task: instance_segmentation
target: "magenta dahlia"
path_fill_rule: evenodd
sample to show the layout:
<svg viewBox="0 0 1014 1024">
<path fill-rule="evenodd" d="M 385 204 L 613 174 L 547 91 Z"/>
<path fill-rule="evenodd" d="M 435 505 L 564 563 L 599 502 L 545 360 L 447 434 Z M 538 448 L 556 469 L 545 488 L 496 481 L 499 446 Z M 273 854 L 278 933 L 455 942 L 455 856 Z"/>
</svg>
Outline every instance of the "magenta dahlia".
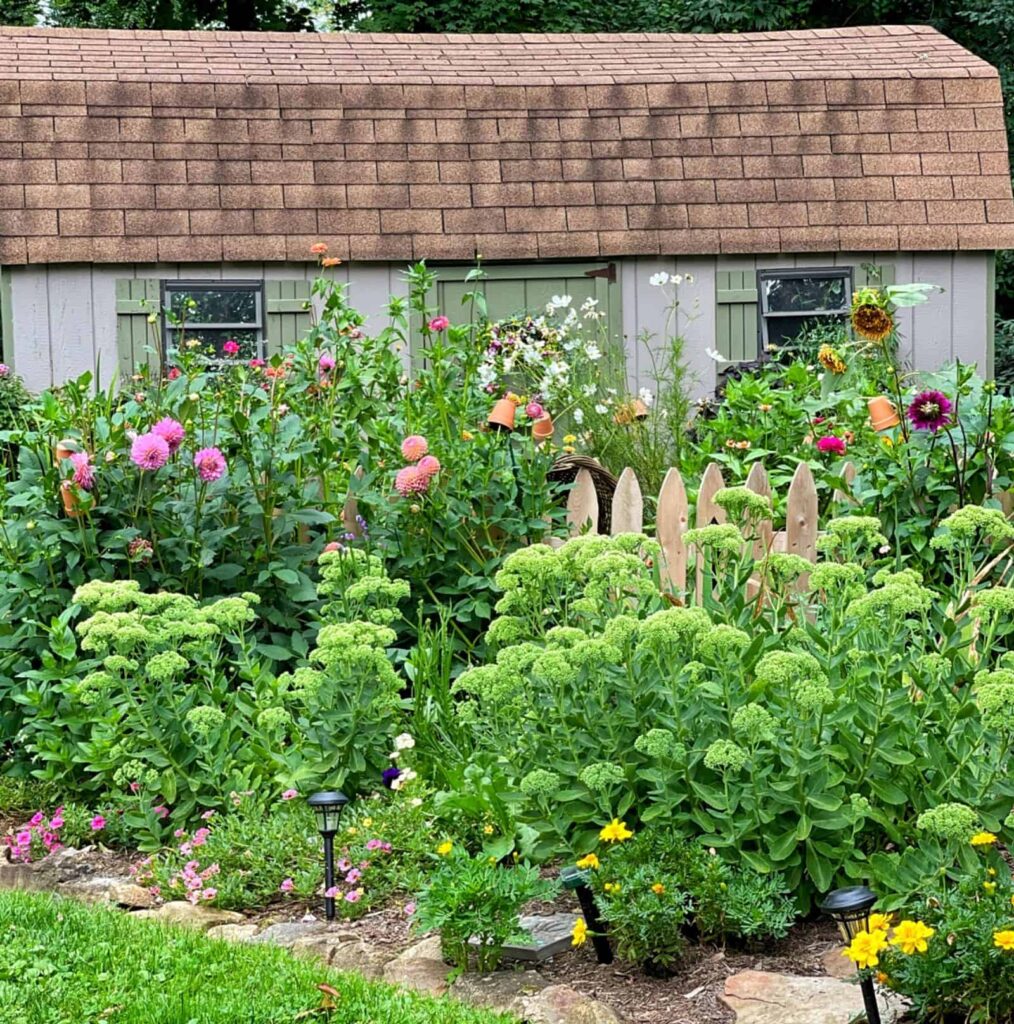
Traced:
<svg viewBox="0 0 1014 1024">
<path fill-rule="evenodd" d="M 951 401 L 942 393 L 936 390 L 927 390 L 916 395 L 907 410 L 907 415 L 911 422 L 914 429 L 935 432 L 950 424 Z"/>
<path fill-rule="evenodd" d="M 226 473 L 226 459 L 217 447 L 208 447 L 197 452 L 194 457 L 194 464 L 201 479 L 207 483 L 213 482 L 219 479 Z"/>
<path fill-rule="evenodd" d="M 151 432 L 163 438 L 169 445 L 170 453 L 175 453 L 184 439 L 185 435 L 185 429 L 179 421 L 167 416 L 155 423 L 152 428 Z"/>
</svg>

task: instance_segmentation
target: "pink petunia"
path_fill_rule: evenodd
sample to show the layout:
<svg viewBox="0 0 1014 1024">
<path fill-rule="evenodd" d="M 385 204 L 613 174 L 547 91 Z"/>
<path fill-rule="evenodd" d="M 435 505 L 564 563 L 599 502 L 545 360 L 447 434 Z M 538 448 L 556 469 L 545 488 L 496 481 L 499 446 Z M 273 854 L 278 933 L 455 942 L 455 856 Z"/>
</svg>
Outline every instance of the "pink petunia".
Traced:
<svg viewBox="0 0 1014 1024">
<path fill-rule="evenodd" d="M 217 889 L 213 887 L 208 887 L 203 890 L 202 894 L 202 898 L 206 901 L 210 901 L 214 899 L 217 895 Z"/>
<path fill-rule="evenodd" d="M 170 453 L 175 453 L 180 446 L 185 437 L 185 429 L 181 423 L 173 418 L 167 416 L 155 423 L 152 428 L 152 433 L 163 438 L 169 446 Z"/>
<path fill-rule="evenodd" d="M 83 490 L 90 491 L 94 486 L 95 479 L 94 468 L 91 463 L 89 454 L 85 452 L 75 452 L 70 455 L 69 459 L 74 467 L 73 482 Z"/>
<path fill-rule="evenodd" d="M 344 898 L 346 902 L 355 903 L 359 901 L 361 897 L 361 892 L 357 890 L 352 890 L 347 892 Z"/>
<path fill-rule="evenodd" d="M 202 481 L 208 483 L 216 481 L 225 474 L 227 467 L 226 461 L 220 450 L 216 447 L 210 447 L 198 451 L 194 457 L 194 464 Z"/>
<path fill-rule="evenodd" d="M 354 868 L 349 871 L 345 877 L 345 882 L 349 884 L 354 884 L 360 880 L 361 876 L 361 870 Z"/>
<path fill-rule="evenodd" d="M 93 831 L 99 831 L 105 828 L 106 824 L 106 820 L 100 815 L 95 815 L 90 822 L 90 826 Z"/>
<path fill-rule="evenodd" d="M 440 332 L 446 330 L 450 323 L 450 321 L 448 317 L 444 315 L 438 315 L 430 320 L 428 324 L 429 330 L 433 332 Z"/>
<path fill-rule="evenodd" d="M 41 825 L 44 820 L 44 814 L 40 811 L 33 815 L 28 824 L 33 827 Z"/>
<path fill-rule="evenodd" d="M 212 809 L 204 811 L 201 815 L 202 820 L 209 820 L 214 817 L 216 812 Z"/>
<path fill-rule="evenodd" d="M 240 344 L 233 339 L 226 340 L 222 347 L 223 352 L 226 356 L 233 357 L 237 355 L 240 350 Z"/>
<path fill-rule="evenodd" d="M 409 435 L 402 442 L 400 448 L 401 453 L 406 462 L 415 463 L 428 453 L 428 442 L 425 437 L 418 435 Z"/>
<path fill-rule="evenodd" d="M 397 473 L 394 484 L 396 491 L 403 497 L 418 493 L 424 493 L 428 490 L 430 478 L 431 477 L 417 466 L 407 466 Z"/>
<path fill-rule="evenodd" d="M 415 902 L 410 902 L 405 905 L 404 909 L 404 913 L 408 916 L 412 916 L 416 910 L 416 906 Z"/>
<path fill-rule="evenodd" d="M 161 436 L 149 432 L 138 436 L 133 442 L 131 449 L 131 460 L 143 471 L 152 471 L 161 468 L 168 460 L 171 453 L 168 442 Z"/>
<path fill-rule="evenodd" d="M 326 889 L 324 893 L 324 897 L 329 899 L 333 899 L 340 896 L 340 889 L 336 886 L 331 886 L 330 888 Z"/>
<path fill-rule="evenodd" d="M 281 883 L 279 887 L 279 891 L 286 893 L 291 892 L 295 888 L 293 880 L 290 878 L 286 878 Z"/>
<path fill-rule="evenodd" d="M 438 459 L 432 455 L 427 455 L 418 461 L 417 467 L 419 471 L 423 473 L 428 477 L 432 477 L 441 471 L 441 465 Z"/>
<path fill-rule="evenodd" d="M 298 790 L 289 788 L 281 794 L 281 800 L 288 801 L 298 797 Z"/>
</svg>

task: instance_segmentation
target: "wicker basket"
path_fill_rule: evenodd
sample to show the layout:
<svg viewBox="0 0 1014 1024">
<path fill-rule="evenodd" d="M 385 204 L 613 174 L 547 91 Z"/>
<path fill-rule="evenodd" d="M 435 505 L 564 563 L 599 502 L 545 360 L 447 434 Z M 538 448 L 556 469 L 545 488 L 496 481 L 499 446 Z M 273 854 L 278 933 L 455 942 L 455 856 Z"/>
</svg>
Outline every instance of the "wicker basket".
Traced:
<svg viewBox="0 0 1014 1024">
<path fill-rule="evenodd" d="M 554 463 L 547 476 L 553 483 L 570 484 L 574 482 L 580 469 L 587 469 L 591 475 L 598 499 L 599 512 L 597 529 L 599 533 L 608 536 L 610 532 L 612 502 L 618 479 L 595 460 L 586 456 L 572 454 L 560 456 Z"/>
</svg>

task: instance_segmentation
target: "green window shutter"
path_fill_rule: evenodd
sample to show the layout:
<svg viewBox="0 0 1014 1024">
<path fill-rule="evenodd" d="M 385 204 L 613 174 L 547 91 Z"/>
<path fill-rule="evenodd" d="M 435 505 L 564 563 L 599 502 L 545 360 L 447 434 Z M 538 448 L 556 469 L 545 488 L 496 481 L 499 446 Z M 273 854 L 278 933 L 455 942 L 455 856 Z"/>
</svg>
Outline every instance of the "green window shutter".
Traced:
<svg viewBox="0 0 1014 1024">
<path fill-rule="evenodd" d="M 161 285 L 158 279 L 119 279 L 115 281 L 118 361 L 121 378 L 128 378 L 135 373 L 139 365 L 147 363 L 155 373 L 159 369 L 161 344 L 159 334 L 161 327 L 161 316 L 155 324 L 149 322 L 150 315 L 161 313 Z"/>
<path fill-rule="evenodd" d="M 606 312 L 606 326 L 611 337 L 622 336 L 622 314 L 619 285 L 613 263 L 594 262 L 575 264 L 544 263 L 485 267 L 485 277 L 478 281 L 464 281 L 472 266 L 442 267 L 434 268 L 439 277 L 426 303 L 455 322 L 467 321 L 471 310 L 463 301 L 465 296 L 476 291 L 484 295 L 489 319 L 495 321 L 517 313 L 540 314 L 554 295 L 571 295 L 573 307 L 578 308 L 588 299 L 598 299 L 598 308 Z M 414 316 L 411 326 L 410 342 L 414 360 L 421 343 L 421 325 Z"/>
<path fill-rule="evenodd" d="M 735 361 L 749 361 L 759 358 L 758 295 L 755 270 L 718 271 L 716 275 L 716 349 L 725 359 Z"/>
<path fill-rule="evenodd" d="M 311 283 L 303 279 L 286 280 L 264 280 L 264 294 L 266 337 L 266 350 L 268 358 L 295 344 L 310 331 L 312 324 L 311 312 L 309 307 Z"/>
</svg>

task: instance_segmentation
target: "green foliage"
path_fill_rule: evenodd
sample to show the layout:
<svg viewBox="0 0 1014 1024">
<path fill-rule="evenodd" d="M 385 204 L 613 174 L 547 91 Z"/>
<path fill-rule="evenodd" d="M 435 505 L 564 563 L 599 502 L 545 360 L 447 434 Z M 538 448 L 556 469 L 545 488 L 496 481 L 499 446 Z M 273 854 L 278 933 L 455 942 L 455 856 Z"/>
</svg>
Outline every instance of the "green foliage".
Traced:
<svg viewBox="0 0 1014 1024">
<path fill-rule="evenodd" d="M 531 901 L 550 898 L 556 890 L 556 883 L 541 879 L 537 868 L 521 863 L 504 866 L 484 855 L 473 857 L 444 843 L 442 860 L 417 898 L 413 924 L 418 931 L 439 930 L 443 955 L 461 971 L 474 969 L 484 973 L 495 969 L 501 959 L 503 946 L 510 942 L 524 942 L 531 939 L 521 928 L 519 918 L 522 908 Z"/>
<path fill-rule="evenodd" d="M 0 892 L 0 1001 L 5 1019 L 47 1024 L 104 1019 L 112 1006 L 121 1024 L 178 1024 L 182 1021 L 200 1021 L 204 1024 L 289 1024 L 301 1014 L 333 1024 L 359 1024 L 364 1020 L 397 1021 L 401 1024 L 510 1024 L 508 1017 L 364 980 L 360 975 L 338 973 L 267 944 L 225 943 L 187 929 L 166 928 L 113 910 L 89 908 L 75 902 L 38 894 Z M 323 982 L 339 992 L 331 997 L 319 989 Z"/>
</svg>

